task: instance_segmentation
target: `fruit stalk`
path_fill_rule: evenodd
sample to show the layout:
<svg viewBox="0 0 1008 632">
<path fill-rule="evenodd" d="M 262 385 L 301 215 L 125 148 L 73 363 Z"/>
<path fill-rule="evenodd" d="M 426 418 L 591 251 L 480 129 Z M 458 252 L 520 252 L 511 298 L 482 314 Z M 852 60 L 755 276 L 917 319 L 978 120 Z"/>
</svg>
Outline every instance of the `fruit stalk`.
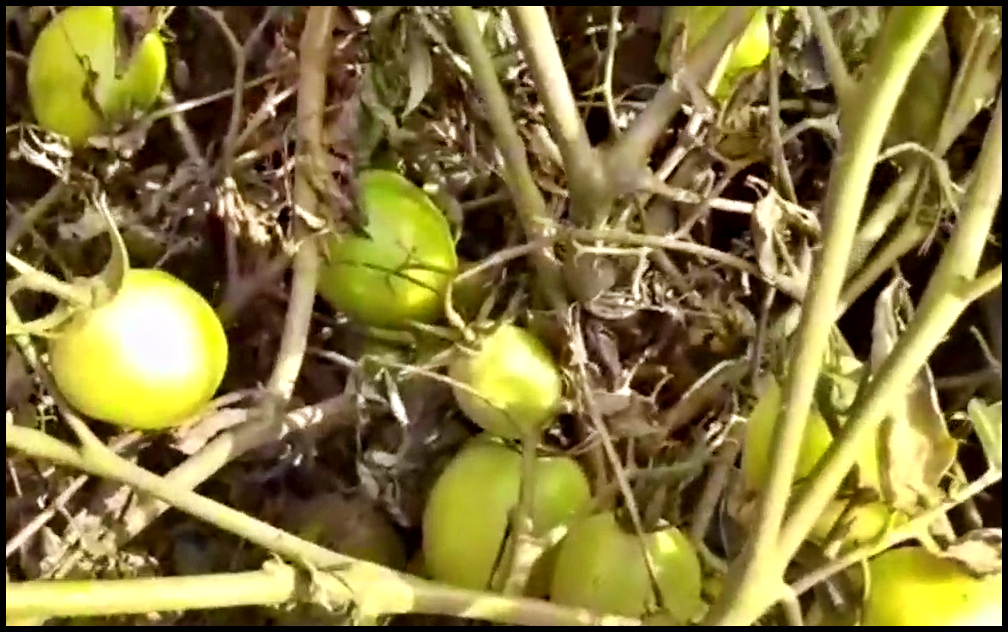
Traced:
<svg viewBox="0 0 1008 632">
<path fill-rule="evenodd" d="M 797 347 L 787 372 L 781 416 L 773 436 L 771 454 L 778 455 L 770 465 L 769 483 L 759 499 L 756 528 L 746 547 L 746 552 L 734 565 L 725 592 L 712 607 L 706 622 L 719 625 L 748 625 L 778 599 L 781 577 L 793 551 L 776 547 L 796 468 L 799 450 L 833 324 L 832 318 L 823 318 L 823 314 L 835 314 L 847 268 L 847 261 L 876 161 L 891 118 L 911 72 L 933 34 L 940 25 L 947 7 L 897 7 L 891 12 L 881 32 L 878 52 L 857 89 L 860 107 L 841 118 L 843 146 L 832 173 L 824 210 L 828 225 L 821 254 L 811 276 L 813 280 L 804 299 L 797 337 Z M 853 463 L 856 444 L 852 444 L 836 468 L 841 474 L 813 507 L 814 516 L 801 522 L 803 539 Z"/>
<path fill-rule="evenodd" d="M 451 8 L 454 26 L 473 70 L 474 81 L 486 104 L 490 124 L 504 159 L 507 186 L 515 203 L 526 236 L 531 242 L 553 236 L 552 222 L 544 200 L 536 184 L 527 160 L 526 149 L 509 110 L 507 98 L 498 80 L 493 60 L 483 43 L 480 29 L 472 7 L 456 6 Z M 550 247 L 534 252 L 534 259 L 540 284 L 551 307 L 561 313 L 567 305 L 559 265 Z"/>
</svg>

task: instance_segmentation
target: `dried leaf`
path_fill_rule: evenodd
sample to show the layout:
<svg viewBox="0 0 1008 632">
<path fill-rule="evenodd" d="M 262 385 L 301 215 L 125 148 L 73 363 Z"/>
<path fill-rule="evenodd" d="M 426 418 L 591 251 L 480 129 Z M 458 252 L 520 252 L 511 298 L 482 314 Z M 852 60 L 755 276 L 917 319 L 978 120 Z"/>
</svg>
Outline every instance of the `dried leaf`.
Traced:
<svg viewBox="0 0 1008 632">
<path fill-rule="evenodd" d="M 414 30 L 410 30 L 407 35 L 407 51 L 409 94 L 402 115 L 406 115 L 413 111 L 422 101 L 430 89 L 433 82 L 433 68 L 430 53 L 430 48 L 422 35 Z"/>
<path fill-rule="evenodd" d="M 888 501 L 897 508 L 911 512 L 918 507 L 921 499 L 936 499 L 941 493 L 939 483 L 955 460 L 957 445 L 951 436 L 939 405 L 933 379 L 929 369 L 925 365 L 902 396 L 894 398 L 887 419 L 883 422 L 880 434 L 881 442 L 882 487 Z M 882 291 L 876 303 L 872 337 L 871 364 L 875 372 L 892 350 L 905 325 L 900 314 L 909 303 L 904 279 L 898 277 Z"/>
<path fill-rule="evenodd" d="M 782 209 L 774 193 L 769 193 L 754 205 L 751 215 L 751 224 L 750 228 L 757 254 L 757 260 L 760 270 L 770 278 L 774 278 L 777 274 L 778 262 L 774 246 L 774 233 L 783 215 Z"/>
<path fill-rule="evenodd" d="M 984 450 L 990 466 L 998 470 L 1002 470 L 1002 401 L 991 404 L 985 404 L 982 400 L 972 399 L 967 406 L 967 413 Z"/>
<path fill-rule="evenodd" d="M 971 574 L 978 578 L 988 575 L 1002 573 L 1002 535 L 1000 529 L 979 529 L 966 534 L 963 538 L 943 552 L 942 556 L 953 560 L 961 565 Z"/>
</svg>

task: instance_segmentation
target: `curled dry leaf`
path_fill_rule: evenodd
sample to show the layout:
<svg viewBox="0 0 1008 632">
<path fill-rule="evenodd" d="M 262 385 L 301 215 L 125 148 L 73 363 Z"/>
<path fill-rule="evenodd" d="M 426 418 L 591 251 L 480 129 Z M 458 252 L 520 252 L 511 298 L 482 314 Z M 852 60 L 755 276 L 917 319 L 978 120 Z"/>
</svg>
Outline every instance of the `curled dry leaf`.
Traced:
<svg viewBox="0 0 1008 632">
<path fill-rule="evenodd" d="M 919 505 L 921 500 L 936 499 L 940 497 L 939 483 L 955 461 L 957 446 L 948 429 L 946 421 L 939 405 L 933 379 L 929 369 L 925 365 L 901 397 L 894 398 L 890 411 L 880 430 L 881 469 L 883 491 L 890 503 L 897 508 L 913 512 Z M 905 325 L 900 314 L 909 303 L 904 280 L 898 277 L 882 291 L 875 305 L 875 320 L 872 332 L 871 366 L 875 372 L 892 351 Z"/>
</svg>

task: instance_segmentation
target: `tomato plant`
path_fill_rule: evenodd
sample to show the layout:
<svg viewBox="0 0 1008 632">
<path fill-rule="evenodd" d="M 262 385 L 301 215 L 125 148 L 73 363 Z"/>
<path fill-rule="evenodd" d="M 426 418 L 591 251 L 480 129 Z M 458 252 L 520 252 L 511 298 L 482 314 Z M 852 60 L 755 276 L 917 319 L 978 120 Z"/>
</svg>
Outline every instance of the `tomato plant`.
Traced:
<svg viewBox="0 0 1008 632">
<path fill-rule="evenodd" d="M 422 525 L 422 546 L 425 565 L 431 578 L 463 588 L 487 589 L 506 534 L 512 510 L 517 507 L 521 482 L 522 454 L 483 433 L 464 445 L 435 482 L 426 505 Z M 534 535 L 542 534 L 565 522 L 590 503 L 590 488 L 585 474 L 575 460 L 561 456 L 539 456 L 536 461 L 531 515 Z"/>
<path fill-rule="evenodd" d="M 224 377 L 228 356 L 228 344 L 223 327 L 214 310 L 205 299 L 179 279 L 163 271 L 151 269 L 129 269 L 120 290 L 106 303 L 77 315 L 51 342 L 49 349 L 51 373 L 62 395 L 80 412 L 93 418 L 126 427 L 149 430 L 161 429 L 178 424 L 197 411 L 211 399 Z"/>
<path fill-rule="evenodd" d="M 410 321 L 432 322 L 441 316 L 444 291 L 459 266 L 453 239 L 447 219 L 425 192 L 395 172 L 380 170 L 368 170 L 358 176 L 362 218 L 358 234 L 349 233 L 335 236 L 328 243 L 327 261 L 320 274 L 318 292 L 331 305 L 367 325 L 394 328 L 406 326 Z"/>
<path fill-rule="evenodd" d="M 606 512 L 574 523 L 559 545 L 550 591 L 550 600 L 557 603 L 588 608 L 599 612 L 641 618 L 656 608 L 656 601 L 642 549 L 636 535 L 622 529 L 613 514 Z M 701 612 L 702 569 L 696 551 L 683 533 L 675 527 L 670 526 L 645 535 L 646 546 L 654 563 L 657 579 L 668 613 L 680 623 L 687 623 Z"/>
<path fill-rule="evenodd" d="M 469 388 L 453 387 L 454 396 L 461 410 L 475 423 L 488 432 L 501 437 L 517 439 L 542 430 L 557 415 L 562 399 L 562 380 L 558 369 L 548 349 L 530 331 L 511 324 L 503 324 L 478 342 L 479 348 L 474 353 L 463 349 L 449 367 L 448 376 Z"/>
<path fill-rule="evenodd" d="M 918 546 L 886 550 L 868 562 L 868 593 L 863 611 L 862 626 L 943 626 L 1002 625 L 1002 572 L 977 578 L 956 561 L 932 553 Z"/>
<path fill-rule="evenodd" d="M 59 12 L 41 31 L 29 55 L 27 77 L 29 99 L 36 119 L 43 128 L 67 137 L 71 144 L 80 145 L 93 135 L 102 131 L 106 122 L 123 120 L 136 109 L 146 109 L 155 103 L 165 79 L 167 68 L 167 56 L 162 37 L 154 30 L 144 37 L 123 76 L 117 77 L 113 8 L 106 6 L 74 6 Z"/>
</svg>

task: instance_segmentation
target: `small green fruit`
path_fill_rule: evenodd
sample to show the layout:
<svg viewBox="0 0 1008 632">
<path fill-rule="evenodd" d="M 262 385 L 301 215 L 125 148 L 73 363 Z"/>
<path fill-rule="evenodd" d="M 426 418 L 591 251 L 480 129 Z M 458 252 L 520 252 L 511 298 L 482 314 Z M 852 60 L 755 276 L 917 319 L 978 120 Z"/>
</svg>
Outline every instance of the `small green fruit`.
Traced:
<svg viewBox="0 0 1008 632">
<path fill-rule="evenodd" d="M 29 55 L 27 77 L 29 99 L 36 119 L 43 128 L 66 137 L 75 146 L 81 145 L 90 137 L 105 130 L 107 122 L 121 122 L 135 110 L 144 110 L 153 105 L 160 93 L 167 72 L 167 54 L 161 36 L 154 30 L 145 36 L 125 73 L 117 79 L 113 8 L 106 6 L 74 6 L 61 11 L 41 31 Z"/>
<path fill-rule="evenodd" d="M 601 513 L 573 524 L 560 544 L 550 591 L 550 600 L 560 604 L 588 608 L 597 612 L 641 618 L 657 607 L 644 555 L 637 536 L 622 529 L 612 513 Z M 668 613 L 681 624 L 687 623 L 702 612 L 702 569 L 695 549 L 684 535 L 675 527 L 668 527 L 645 535 L 646 546 L 654 563 L 657 579 Z"/>
<path fill-rule="evenodd" d="M 221 384 L 228 362 L 228 344 L 224 329 L 213 308 L 202 296 L 180 280 L 164 271 L 134 268 L 127 271 L 122 286 L 110 301 L 94 309 L 81 312 L 49 343 L 50 367 L 55 383 L 68 402 L 85 415 L 124 427 L 148 430 L 165 429 L 185 421 L 209 401 Z"/>
<path fill-rule="evenodd" d="M 887 550 L 868 562 L 869 594 L 864 605 L 862 626 L 1002 626 L 1002 576 L 1000 572 L 980 578 L 974 577 L 955 561 L 935 555 L 920 547 L 907 547 Z"/>
<path fill-rule="evenodd" d="M 456 360 L 450 365 L 448 374 L 454 380 L 470 388 L 466 389 L 453 385 L 453 392 L 460 409 L 475 423 L 488 432 L 504 438 L 519 439 L 541 432 L 555 417 L 559 410 L 562 399 L 562 380 L 558 369 L 548 349 L 529 331 L 511 324 L 504 324 L 480 341 L 478 350 L 474 353 L 460 351 Z"/>
<path fill-rule="evenodd" d="M 349 233 L 333 237 L 329 242 L 328 257 L 319 277 L 318 292 L 331 305 L 367 325 L 389 328 L 404 328 L 410 321 L 431 322 L 441 317 L 444 293 L 458 266 L 454 243 L 448 222 L 424 191 L 393 171 L 371 170 L 360 173 L 359 182 L 363 218 L 360 235 Z"/>
<path fill-rule="evenodd" d="M 510 514 L 518 505 L 521 480 L 522 457 L 520 453 L 485 435 L 480 435 L 466 444 L 448 465 L 433 487 L 424 512 L 422 528 L 422 549 L 427 572 L 432 579 L 463 588 L 484 589 L 488 587 L 499 552 L 503 545 Z M 541 535 L 566 522 L 576 513 L 587 507 L 590 500 L 590 488 L 586 476 L 576 461 L 567 457 L 537 457 L 531 513 L 534 535 Z"/>
</svg>

